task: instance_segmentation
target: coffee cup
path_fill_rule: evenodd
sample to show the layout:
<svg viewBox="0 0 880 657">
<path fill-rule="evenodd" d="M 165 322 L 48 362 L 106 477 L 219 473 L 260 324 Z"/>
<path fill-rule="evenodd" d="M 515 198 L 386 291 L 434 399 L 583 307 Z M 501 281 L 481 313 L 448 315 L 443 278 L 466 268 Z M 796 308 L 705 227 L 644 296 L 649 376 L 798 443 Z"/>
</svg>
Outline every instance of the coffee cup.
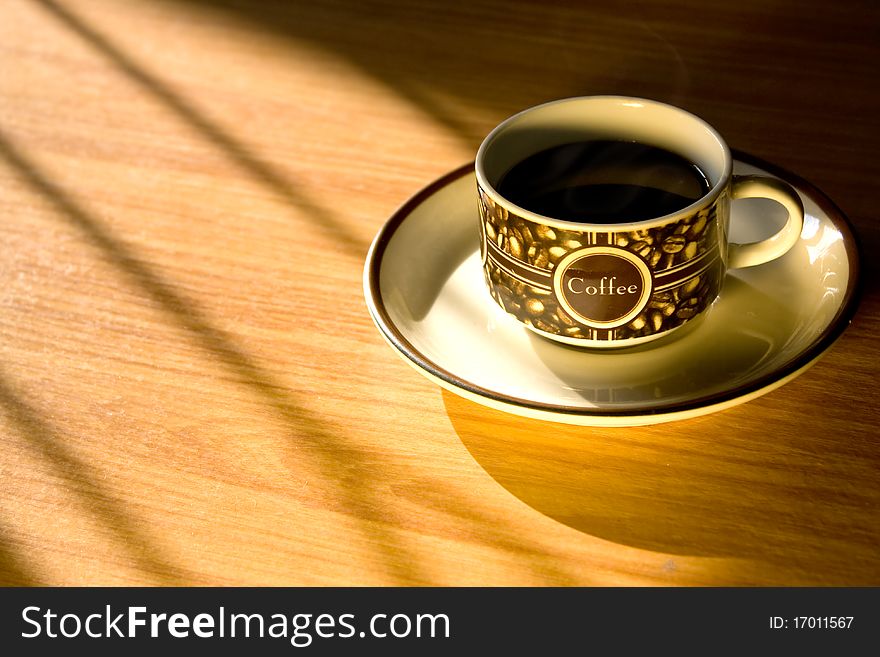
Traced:
<svg viewBox="0 0 880 657">
<path fill-rule="evenodd" d="M 559 100 L 525 110 L 500 123 L 483 141 L 476 158 L 482 264 L 489 293 L 498 305 L 527 328 L 547 338 L 573 345 L 594 348 L 628 347 L 657 339 L 705 315 L 719 296 L 728 269 L 761 265 L 782 256 L 798 242 L 803 224 L 803 205 L 796 191 L 775 177 L 733 175 L 732 153 L 718 132 L 704 121 L 683 109 L 648 99 L 612 96 L 593 96 Z M 758 197 L 779 202 L 789 213 L 784 225 L 769 238 L 745 245 L 728 241 L 731 200 Z"/>
</svg>

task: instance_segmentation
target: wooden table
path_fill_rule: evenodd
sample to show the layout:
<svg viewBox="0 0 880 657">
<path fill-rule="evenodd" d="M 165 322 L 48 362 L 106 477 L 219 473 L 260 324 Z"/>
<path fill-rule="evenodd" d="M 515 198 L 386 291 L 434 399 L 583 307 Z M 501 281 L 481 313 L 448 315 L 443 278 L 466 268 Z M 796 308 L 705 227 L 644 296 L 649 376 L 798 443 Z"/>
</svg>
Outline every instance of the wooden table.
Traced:
<svg viewBox="0 0 880 657">
<path fill-rule="evenodd" d="M 0 582 L 31 585 L 880 585 L 880 391 L 880 293 L 877 286 L 880 81 L 880 14 L 873 0 L 807 4 L 786 0 L 589 3 L 552 2 L 418 3 L 371 1 L 4 0 L 0 7 L 0 434 Z M 863 301 L 850 329 L 818 365 L 776 392 L 731 410 L 688 421 L 635 429 L 593 429 L 545 424 L 492 411 L 442 391 L 395 357 L 374 328 L 364 305 L 360 276 L 369 242 L 396 207 L 426 184 L 472 159 L 481 138 L 502 118 L 546 99 L 597 93 L 631 94 L 673 102 L 706 118 L 736 147 L 797 173 L 827 193 L 855 223 L 865 258 Z"/>
</svg>

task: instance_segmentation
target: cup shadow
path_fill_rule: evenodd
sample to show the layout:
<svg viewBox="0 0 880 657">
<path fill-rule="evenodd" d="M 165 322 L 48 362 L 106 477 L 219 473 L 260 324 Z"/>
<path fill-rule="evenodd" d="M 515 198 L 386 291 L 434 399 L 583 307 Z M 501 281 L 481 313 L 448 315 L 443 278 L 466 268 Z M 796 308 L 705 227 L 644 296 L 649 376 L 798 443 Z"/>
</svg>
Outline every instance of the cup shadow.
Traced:
<svg viewBox="0 0 880 657">
<path fill-rule="evenodd" d="M 736 430 L 748 417 L 737 408 L 718 415 L 657 427 L 617 429 L 586 428 L 527 419 L 486 408 L 443 390 L 443 402 L 455 432 L 478 464 L 502 487 L 533 509 L 580 532 L 625 546 L 684 556 L 755 559 L 775 563 L 799 582 L 818 583 L 834 560 L 862 559 L 864 581 L 880 581 L 880 566 L 876 553 L 880 524 L 878 488 L 847 486 L 845 471 L 877 468 L 876 458 L 851 451 L 846 440 L 823 443 L 808 437 L 809 418 L 788 418 L 797 428 L 779 434 L 778 442 L 755 444 L 747 432 Z"/>
</svg>

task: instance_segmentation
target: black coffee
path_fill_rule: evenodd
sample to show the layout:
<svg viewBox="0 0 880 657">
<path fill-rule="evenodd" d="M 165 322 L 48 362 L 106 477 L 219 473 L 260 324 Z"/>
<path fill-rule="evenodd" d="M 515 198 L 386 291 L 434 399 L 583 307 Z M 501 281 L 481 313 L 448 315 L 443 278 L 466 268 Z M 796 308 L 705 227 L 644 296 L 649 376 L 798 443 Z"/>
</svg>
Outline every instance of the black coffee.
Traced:
<svg viewBox="0 0 880 657">
<path fill-rule="evenodd" d="M 530 156 L 516 164 L 500 179 L 497 188 L 500 194 L 517 205 L 537 214 L 563 220 L 591 223 L 622 223 L 659 217 L 683 209 L 703 196 L 710 188 L 708 181 L 700 169 L 683 157 L 660 148 L 634 142 L 603 140 L 592 140 L 554 146 Z"/>
</svg>

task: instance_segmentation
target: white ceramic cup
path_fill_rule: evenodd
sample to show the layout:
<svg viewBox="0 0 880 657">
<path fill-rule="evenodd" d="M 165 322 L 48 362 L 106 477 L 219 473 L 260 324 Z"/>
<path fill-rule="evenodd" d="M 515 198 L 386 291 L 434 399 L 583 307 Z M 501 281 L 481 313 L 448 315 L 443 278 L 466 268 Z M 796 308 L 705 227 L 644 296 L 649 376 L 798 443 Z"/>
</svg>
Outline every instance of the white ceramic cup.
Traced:
<svg viewBox="0 0 880 657">
<path fill-rule="evenodd" d="M 703 315 L 718 297 L 727 269 L 760 265 L 786 254 L 799 239 L 803 224 L 803 205 L 796 191 L 777 178 L 733 175 L 731 151 L 715 129 L 691 113 L 664 103 L 633 97 L 596 96 L 564 99 L 525 110 L 500 123 L 482 142 L 476 160 L 480 216 L 481 253 L 487 287 L 496 303 L 531 330 L 550 339 L 585 347 L 604 348 L 636 345 L 660 337 Z M 698 167 L 708 182 L 709 190 L 693 203 L 675 212 L 646 219 L 613 223 L 581 223 L 541 215 L 516 205 L 497 191 L 498 182 L 515 164 L 543 150 L 563 144 L 594 140 L 637 142 L 677 154 Z M 773 236 L 754 244 L 729 243 L 730 200 L 755 197 L 770 198 L 786 208 L 788 220 Z"/>
</svg>

